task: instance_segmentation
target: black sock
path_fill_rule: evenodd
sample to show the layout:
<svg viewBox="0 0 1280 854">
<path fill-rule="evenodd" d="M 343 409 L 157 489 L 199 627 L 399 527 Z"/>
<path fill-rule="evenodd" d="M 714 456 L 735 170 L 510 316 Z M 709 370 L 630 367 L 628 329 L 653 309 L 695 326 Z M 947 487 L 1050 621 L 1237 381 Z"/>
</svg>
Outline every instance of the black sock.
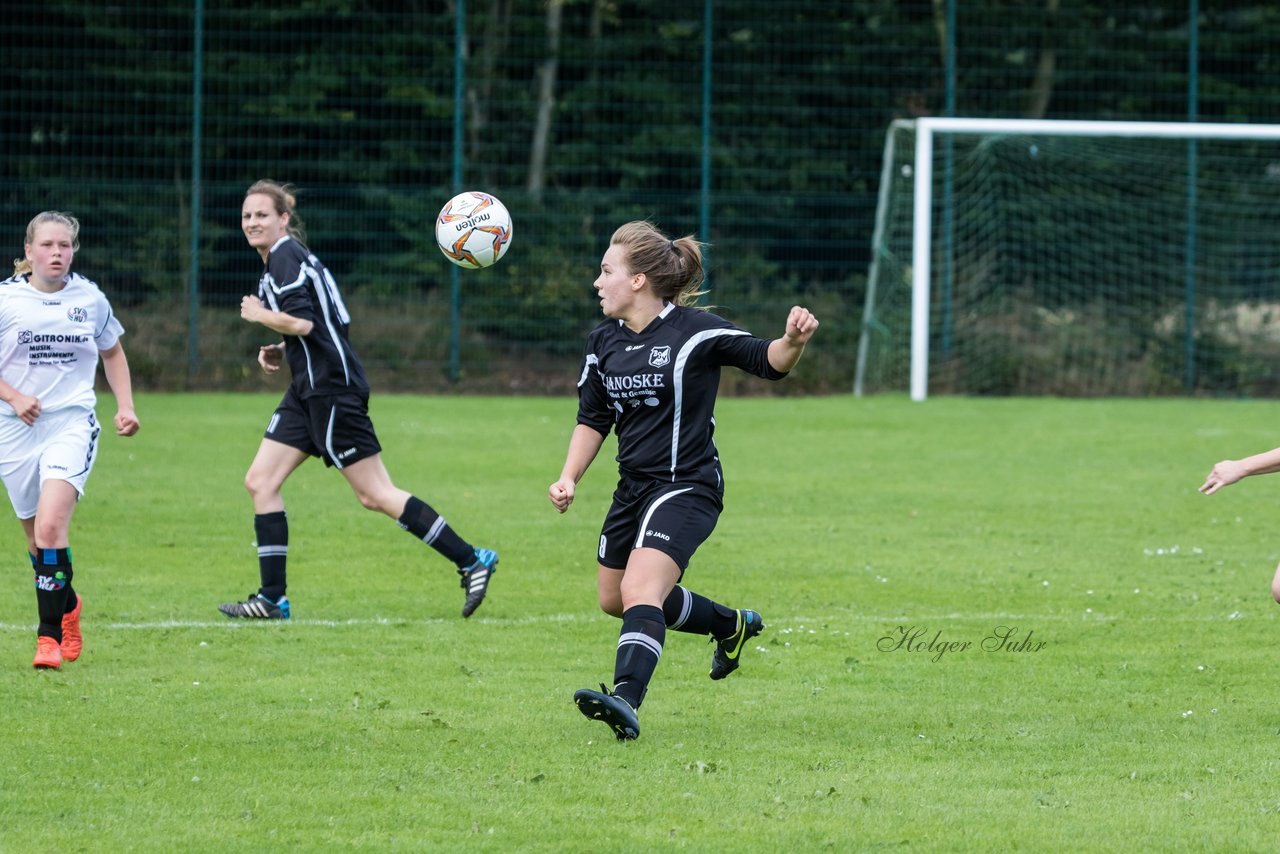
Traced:
<svg viewBox="0 0 1280 854">
<path fill-rule="evenodd" d="M 459 536 L 435 510 L 415 496 L 411 495 L 397 523 L 402 528 L 429 545 L 460 568 L 464 569 L 472 565 L 476 559 L 474 548 Z"/>
<path fill-rule="evenodd" d="M 258 593 L 276 603 L 284 596 L 286 589 L 286 576 L 288 549 L 288 525 L 285 511 L 262 514 L 255 514 L 254 525 L 259 563 L 261 585 Z"/>
<path fill-rule="evenodd" d="M 35 562 L 35 583 L 39 618 L 38 635 L 50 637 L 62 643 L 62 619 L 66 610 L 68 590 L 72 575 L 71 551 L 67 549 L 39 549 Z"/>
<path fill-rule="evenodd" d="M 623 698 L 634 708 L 639 709 L 661 655 L 665 638 L 666 626 L 661 608 L 650 605 L 636 605 L 624 611 L 617 649 L 614 679 L 614 694 Z"/>
<path fill-rule="evenodd" d="M 730 637 L 736 631 L 737 615 L 736 611 L 689 590 L 677 584 L 663 603 L 663 613 L 667 627 L 681 632 L 712 636 L 718 640 Z"/>
<path fill-rule="evenodd" d="M 78 598 L 69 580 L 66 586 L 67 592 L 67 600 L 65 606 L 65 612 L 69 613 L 75 610 L 78 604 Z M 28 556 L 33 569 L 36 567 L 36 555 L 28 553 Z"/>
</svg>

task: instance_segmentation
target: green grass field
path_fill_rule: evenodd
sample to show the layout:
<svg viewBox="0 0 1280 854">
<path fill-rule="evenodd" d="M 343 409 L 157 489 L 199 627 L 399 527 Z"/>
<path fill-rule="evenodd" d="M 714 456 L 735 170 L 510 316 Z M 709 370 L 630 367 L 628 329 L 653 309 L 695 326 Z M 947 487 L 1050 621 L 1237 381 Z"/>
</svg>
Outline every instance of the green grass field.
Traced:
<svg viewBox="0 0 1280 854">
<path fill-rule="evenodd" d="M 85 656 L 57 672 L 33 671 L 35 603 L 18 523 L 0 526 L 9 582 L 0 588 L 0 849 L 17 851 L 338 849 L 427 850 L 1269 850 L 1280 832 L 1280 715 L 1275 664 L 1280 614 L 1267 589 L 1280 552 L 1280 477 L 1251 479 L 1209 498 L 1195 491 L 1214 461 L 1280 445 L 1280 405 L 1250 402 L 795 398 L 721 400 L 717 432 L 728 481 L 727 511 L 685 578 L 690 587 L 732 605 L 760 609 L 768 626 L 731 679 L 711 683 L 707 642 L 672 632 L 643 710 L 641 739 L 622 744 L 574 710 L 571 692 L 610 679 L 618 625 L 595 607 L 594 541 L 614 481 L 611 441 L 583 482 L 570 514 L 556 515 L 545 490 L 558 473 L 576 405 L 569 399 L 375 396 L 373 411 L 393 479 L 439 508 L 464 536 L 503 555 L 489 598 L 472 620 L 459 618 L 462 595 L 451 565 L 384 518 L 361 509 L 340 477 L 311 462 L 288 485 L 293 620 L 288 624 L 233 624 L 214 609 L 257 588 L 250 504 L 240 482 L 276 395 L 140 395 L 141 434 L 130 440 L 109 436 L 71 530 L 78 588 L 85 597 Z"/>
</svg>

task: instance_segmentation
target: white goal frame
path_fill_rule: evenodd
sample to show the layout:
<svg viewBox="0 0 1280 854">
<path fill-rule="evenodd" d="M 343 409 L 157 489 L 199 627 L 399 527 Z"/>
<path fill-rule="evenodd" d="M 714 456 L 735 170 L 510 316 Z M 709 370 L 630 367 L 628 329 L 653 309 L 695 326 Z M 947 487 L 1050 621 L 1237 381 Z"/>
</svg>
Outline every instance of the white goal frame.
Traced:
<svg viewBox="0 0 1280 854">
<path fill-rule="evenodd" d="M 893 136 L 898 129 L 914 129 L 916 135 L 913 167 L 912 294 L 910 396 L 913 401 L 925 401 L 928 387 L 928 328 L 930 305 L 933 167 L 934 137 L 939 134 L 973 134 L 1000 133 L 1113 137 L 1199 139 L 1280 139 L 1280 124 L 1048 120 L 928 117 L 912 120 L 895 120 L 888 131 L 872 250 L 872 275 L 868 276 L 867 310 L 874 308 L 875 269 L 884 226 L 883 218 L 893 158 Z M 859 343 L 854 392 L 860 397 L 867 348 L 868 318 L 865 311 Z"/>
</svg>

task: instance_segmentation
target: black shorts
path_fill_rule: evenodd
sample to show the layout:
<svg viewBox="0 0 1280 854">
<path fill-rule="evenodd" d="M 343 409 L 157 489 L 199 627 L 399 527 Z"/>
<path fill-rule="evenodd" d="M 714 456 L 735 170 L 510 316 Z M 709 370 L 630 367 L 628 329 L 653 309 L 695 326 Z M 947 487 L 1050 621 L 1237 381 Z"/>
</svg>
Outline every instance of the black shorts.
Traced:
<svg viewBox="0 0 1280 854">
<path fill-rule="evenodd" d="M 619 483 L 602 527 L 597 561 L 606 568 L 625 569 L 631 551 L 640 548 L 654 548 L 671 557 L 683 574 L 697 548 L 708 538 L 716 526 L 722 507 L 721 498 L 715 490 L 700 484 L 680 483 L 632 484 L 624 480 Z"/>
<path fill-rule="evenodd" d="M 368 413 L 368 396 L 364 394 L 325 395 L 301 399 L 291 385 L 268 423 L 264 437 L 287 445 L 310 455 L 322 458 L 327 466 L 341 468 L 380 453 L 381 448 Z"/>
</svg>

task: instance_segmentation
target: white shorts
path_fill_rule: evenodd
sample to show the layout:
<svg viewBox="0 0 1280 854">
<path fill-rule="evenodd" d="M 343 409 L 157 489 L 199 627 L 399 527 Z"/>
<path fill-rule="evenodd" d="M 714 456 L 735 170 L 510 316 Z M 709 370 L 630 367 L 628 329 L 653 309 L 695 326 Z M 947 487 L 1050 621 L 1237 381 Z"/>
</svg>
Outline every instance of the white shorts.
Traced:
<svg viewBox="0 0 1280 854">
<path fill-rule="evenodd" d="M 43 482 L 50 479 L 67 481 L 83 496 L 87 479 L 97 456 L 100 427 L 92 410 L 75 407 L 40 415 L 33 426 L 29 426 L 14 416 L 0 417 L 0 476 L 17 517 L 22 520 L 35 518 Z"/>
</svg>

